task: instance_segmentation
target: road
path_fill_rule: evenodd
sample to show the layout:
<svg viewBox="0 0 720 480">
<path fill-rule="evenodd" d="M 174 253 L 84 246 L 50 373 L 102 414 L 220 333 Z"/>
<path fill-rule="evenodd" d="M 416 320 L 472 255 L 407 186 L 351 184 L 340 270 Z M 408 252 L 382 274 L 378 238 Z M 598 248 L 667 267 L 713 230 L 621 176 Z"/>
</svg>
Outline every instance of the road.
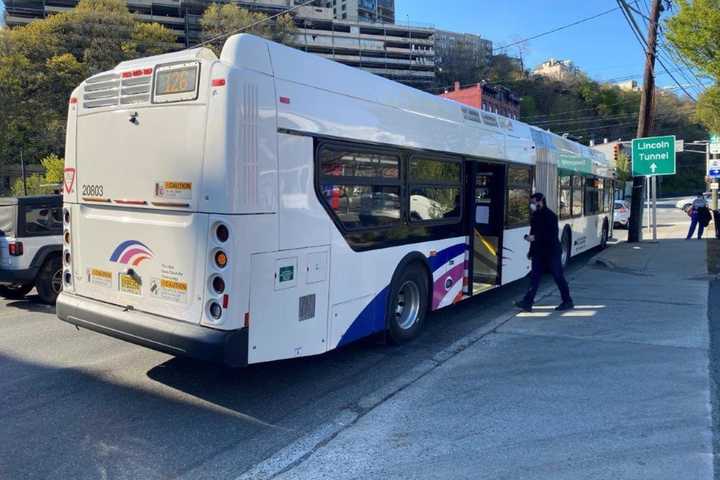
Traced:
<svg viewBox="0 0 720 480">
<path fill-rule="evenodd" d="M 80 331 L 56 319 L 53 309 L 40 305 L 32 295 L 25 301 L 0 301 L 0 424 L 0 478 L 7 479 L 156 479 L 174 478 L 233 479 L 290 443 L 356 405 L 358 400 L 381 388 L 471 332 L 511 309 L 512 303 L 524 291 L 524 281 L 516 283 L 431 315 L 421 337 L 407 346 L 391 347 L 374 338 L 319 357 L 265 364 L 235 371 L 165 355 L 87 331 Z M 660 222 L 669 223 L 683 214 L 666 208 L 660 209 Z M 592 258 L 590 252 L 574 260 L 569 274 Z"/>
<path fill-rule="evenodd" d="M 657 204 L 657 232 L 658 238 L 683 238 L 686 236 L 689 224 L 689 217 L 682 211 L 674 206 L 679 198 L 673 198 L 671 199 L 658 199 Z M 652 233 L 648 230 L 647 209 L 643 210 L 643 239 L 652 239 Z M 627 239 L 627 230 L 623 229 L 616 229 L 614 236 L 619 240 L 623 241 Z M 703 235 L 708 239 L 714 227 L 710 224 L 710 229 Z"/>
</svg>

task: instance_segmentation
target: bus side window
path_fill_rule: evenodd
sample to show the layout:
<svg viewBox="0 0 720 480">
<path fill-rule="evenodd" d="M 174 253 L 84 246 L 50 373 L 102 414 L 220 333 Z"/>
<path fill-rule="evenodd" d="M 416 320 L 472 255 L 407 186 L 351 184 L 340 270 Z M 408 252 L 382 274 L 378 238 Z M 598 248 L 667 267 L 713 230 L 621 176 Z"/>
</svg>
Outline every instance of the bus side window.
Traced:
<svg viewBox="0 0 720 480">
<path fill-rule="evenodd" d="M 584 178 L 579 175 L 574 175 L 572 178 L 572 204 L 571 208 L 573 217 L 579 217 L 583 215 L 583 209 L 584 191 L 583 187 L 584 183 Z"/>
<path fill-rule="evenodd" d="M 409 186 L 409 211 L 410 221 L 414 223 L 438 221 L 459 221 L 461 214 L 461 195 L 462 167 L 460 161 L 449 161 L 412 157 L 409 162 L 408 182 Z"/>
<path fill-rule="evenodd" d="M 390 225 L 399 223 L 401 217 L 400 156 L 378 152 L 357 150 L 343 147 L 330 146 L 321 148 L 319 155 L 320 188 L 326 205 L 334 216 L 345 229 L 350 230 Z"/>
<path fill-rule="evenodd" d="M 506 227 L 514 227 L 528 225 L 530 220 L 529 200 L 532 193 L 534 174 L 533 168 L 528 166 L 523 166 L 509 165 L 507 172 L 507 191 L 506 214 Z"/>
<path fill-rule="evenodd" d="M 571 218 L 571 204 L 572 200 L 571 191 L 572 191 L 571 182 L 572 177 L 568 175 L 558 176 L 558 214 L 560 219 L 566 219 Z"/>
</svg>

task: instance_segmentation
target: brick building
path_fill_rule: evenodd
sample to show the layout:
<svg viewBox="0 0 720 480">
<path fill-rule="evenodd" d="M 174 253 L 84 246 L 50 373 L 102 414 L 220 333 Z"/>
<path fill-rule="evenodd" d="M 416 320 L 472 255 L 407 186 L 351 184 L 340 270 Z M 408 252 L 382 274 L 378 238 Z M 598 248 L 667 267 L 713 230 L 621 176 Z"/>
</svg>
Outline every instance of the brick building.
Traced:
<svg viewBox="0 0 720 480">
<path fill-rule="evenodd" d="M 466 87 L 461 87 L 459 82 L 455 82 L 453 90 L 444 92 L 441 96 L 483 110 L 499 114 L 514 119 L 518 119 L 520 112 L 520 100 L 512 91 L 505 87 L 500 85 L 492 85 L 485 83 L 480 83 Z"/>
</svg>

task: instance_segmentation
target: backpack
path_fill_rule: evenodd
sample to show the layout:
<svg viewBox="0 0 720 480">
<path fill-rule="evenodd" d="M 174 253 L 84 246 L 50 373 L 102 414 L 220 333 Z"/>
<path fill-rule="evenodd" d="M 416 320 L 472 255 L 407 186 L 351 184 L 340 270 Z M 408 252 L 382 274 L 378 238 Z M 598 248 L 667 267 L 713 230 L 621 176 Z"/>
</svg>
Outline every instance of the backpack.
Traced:
<svg viewBox="0 0 720 480">
<path fill-rule="evenodd" d="M 703 227 L 707 227 L 710 222 L 711 218 L 711 214 L 708 208 L 706 207 L 701 207 L 697 209 L 698 219 L 698 220 Z"/>
</svg>

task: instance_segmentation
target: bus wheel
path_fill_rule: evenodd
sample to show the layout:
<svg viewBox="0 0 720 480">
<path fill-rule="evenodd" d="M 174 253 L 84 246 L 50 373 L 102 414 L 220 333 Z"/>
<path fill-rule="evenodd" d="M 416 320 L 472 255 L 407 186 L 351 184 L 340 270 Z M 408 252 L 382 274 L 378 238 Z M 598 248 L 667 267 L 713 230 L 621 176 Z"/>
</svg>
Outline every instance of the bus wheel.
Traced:
<svg viewBox="0 0 720 480">
<path fill-rule="evenodd" d="M 561 243 L 561 260 L 562 268 L 565 269 L 569 262 L 571 254 L 571 239 L 569 231 L 566 229 L 563 233 Z"/>
<path fill-rule="evenodd" d="M 403 343 L 412 339 L 418 335 L 423 325 L 428 308 L 428 278 L 424 268 L 418 263 L 410 263 L 394 281 L 391 286 L 388 305 L 387 320 L 389 336 L 394 343 Z"/>
<path fill-rule="evenodd" d="M 600 247 L 601 251 L 607 247 L 608 238 L 609 234 L 608 224 L 606 220 L 603 225 L 601 237 Z"/>
<path fill-rule="evenodd" d="M 39 273 L 36 282 L 39 297 L 42 302 L 49 305 L 53 305 L 62 289 L 62 263 L 59 255 L 54 255 L 46 260 Z"/>
</svg>

